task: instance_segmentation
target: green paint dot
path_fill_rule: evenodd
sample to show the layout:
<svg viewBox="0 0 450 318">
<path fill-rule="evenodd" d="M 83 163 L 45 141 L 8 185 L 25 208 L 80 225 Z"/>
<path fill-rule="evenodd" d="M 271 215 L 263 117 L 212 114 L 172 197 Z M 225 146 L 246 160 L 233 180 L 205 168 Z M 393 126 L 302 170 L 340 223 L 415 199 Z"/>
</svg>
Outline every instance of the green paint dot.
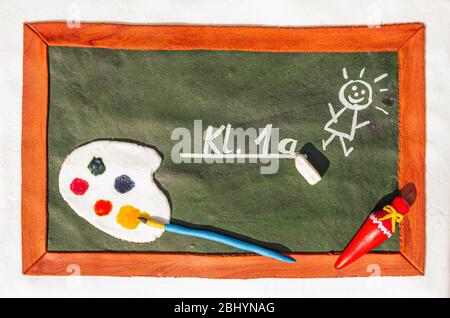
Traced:
<svg viewBox="0 0 450 318">
<path fill-rule="evenodd" d="M 104 173 L 106 169 L 104 164 L 101 158 L 93 157 L 88 166 L 88 168 L 92 174 L 96 176 Z"/>
</svg>

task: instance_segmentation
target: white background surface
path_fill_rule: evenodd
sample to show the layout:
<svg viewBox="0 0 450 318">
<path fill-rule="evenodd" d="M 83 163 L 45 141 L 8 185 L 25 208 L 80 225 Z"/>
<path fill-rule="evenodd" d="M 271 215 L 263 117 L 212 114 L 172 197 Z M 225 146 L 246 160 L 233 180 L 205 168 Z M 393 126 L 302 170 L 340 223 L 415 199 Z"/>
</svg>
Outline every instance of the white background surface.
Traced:
<svg viewBox="0 0 450 318">
<path fill-rule="evenodd" d="M 0 46 L 0 181 L 0 296 L 76 296 L 93 297 L 97 296 L 194 297 L 299 297 L 329 296 L 382 297 L 400 296 L 450 297 L 449 256 L 450 172 L 449 168 L 450 156 L 449 138 L 450 110 L 449 86 L 450 78 L 450 1 L 349 1 L 203 1 L 199 0 L 185 1 L 98 1 L 87 0 L 77 1 L 42 1 L 0 0 L 0 29 L 2 42 Z M 424 22 L 426 27 L 427 147 L 426 186 L 427 230 L 426 273 L 425 277 L 393 277 L 330 279 L 296 279 L 220 280 L 156 278 L 64 277 L 30 277 L 21 275 L 20 204 L 20 155 L 23 22 L 73 19 L 79 18 L 83 21 L 111 21 L 137 23 L 154 23 L 288 25 L 304 26 L 388 23 L 403 22 Z"/>
</svg>

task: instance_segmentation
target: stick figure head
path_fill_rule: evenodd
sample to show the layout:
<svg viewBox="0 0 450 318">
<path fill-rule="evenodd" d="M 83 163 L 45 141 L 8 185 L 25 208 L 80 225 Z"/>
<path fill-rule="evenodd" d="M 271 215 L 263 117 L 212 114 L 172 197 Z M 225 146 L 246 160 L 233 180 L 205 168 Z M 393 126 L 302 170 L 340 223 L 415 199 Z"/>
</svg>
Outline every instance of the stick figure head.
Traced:
<svg viewBox="0 0 450 318">
<path fill-rule="evenodd" d="M 344 84 L 341 88 L 339 94 L 339 99 L 342 104 L 346 107 L 353 110 L 361 110 L 366 108 L 373 102 L 372 95 L 372 89 L 370 85 L 366 82 L 361 80 L 351 80 Z"/>
</svg>

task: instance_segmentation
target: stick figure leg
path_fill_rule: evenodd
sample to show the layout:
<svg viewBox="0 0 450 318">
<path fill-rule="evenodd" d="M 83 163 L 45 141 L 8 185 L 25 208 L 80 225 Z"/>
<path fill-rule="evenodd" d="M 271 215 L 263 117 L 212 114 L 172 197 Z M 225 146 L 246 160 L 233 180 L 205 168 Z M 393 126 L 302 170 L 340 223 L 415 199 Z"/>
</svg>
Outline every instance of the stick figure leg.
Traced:
<svg viewBox="0 0 450 318">
<path fill-rule="evenodd" d="M 339 137 L 342 145 L 345 157 L 346 157 L 353 151 L 353 147 L 350 147 L 347 151 L 344 139 L 345 138 L 341 136 Z"/>
<path fill-rule="evenodd" d="M 323 150 L 326 150 L 326 148 L 328 145 L 336 136 L 337 135 L 333 134 L 325 141 L 326 140 L 322 140 Z"/>
</svg>

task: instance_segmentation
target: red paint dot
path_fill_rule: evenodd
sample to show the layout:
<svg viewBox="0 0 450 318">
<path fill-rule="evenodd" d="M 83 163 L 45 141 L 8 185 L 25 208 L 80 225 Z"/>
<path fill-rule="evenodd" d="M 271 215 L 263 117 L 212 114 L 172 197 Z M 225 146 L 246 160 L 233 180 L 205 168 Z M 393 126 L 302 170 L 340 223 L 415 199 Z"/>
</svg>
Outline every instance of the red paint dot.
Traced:
<svg viewBox="0 0 450 318">
<path fill-rule="evenodd" d="M 88 190 L 89 186 L 88 182 L 83 179 L 79 178 L 74 178 L 70 185 L 71 192 L 72 191 L 74 194 L 78 195 L 82 195 Z"/>
<path fill-rule="evenodd" d="M 111 212 L 112 208 L 112 204 L 110 201 L 106 200 L 99 200 L 95 203 L 94 208 L 94 210 L 97 215 L 100 216 L 104 216 L 108 215 Z"/>
</svg>

